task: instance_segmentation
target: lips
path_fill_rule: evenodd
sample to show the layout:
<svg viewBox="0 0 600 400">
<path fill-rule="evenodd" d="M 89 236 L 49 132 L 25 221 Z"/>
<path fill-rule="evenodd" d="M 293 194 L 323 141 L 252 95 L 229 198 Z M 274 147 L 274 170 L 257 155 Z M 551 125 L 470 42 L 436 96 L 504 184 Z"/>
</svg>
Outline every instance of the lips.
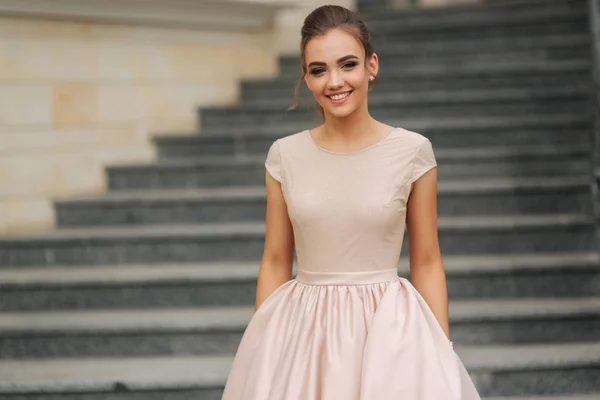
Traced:
<svg viewBox="0 0 600 400">
<path fill-rule="evenodd" d="M 325 97 L 328 97 L 334 104 L 338 104 L 343 102 L 351 95 L 352 91 L 346 91 L 348 92 L 338 93 L 334 95 L 328 95 Z"/>
</svg>

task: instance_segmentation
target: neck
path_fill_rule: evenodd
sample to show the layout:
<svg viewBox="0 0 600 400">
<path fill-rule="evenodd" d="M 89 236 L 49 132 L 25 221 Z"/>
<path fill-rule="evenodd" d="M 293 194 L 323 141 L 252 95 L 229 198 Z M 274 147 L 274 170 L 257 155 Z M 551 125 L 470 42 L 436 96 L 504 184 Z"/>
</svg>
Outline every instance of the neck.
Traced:
<svg viewBox="0 0 600 400">
<path fill-rule="evenodd" d="M 325 115 L 324 134 L 333 140 L 338 140 L 346 142 L 353 142 L 356 140 L 373 131 L 377 125 L 377 121 L 370 116 L 365 101 L 365 104 L 353 113 L 345 117 L 340 118 L 327 114 Z"/>
</svg>

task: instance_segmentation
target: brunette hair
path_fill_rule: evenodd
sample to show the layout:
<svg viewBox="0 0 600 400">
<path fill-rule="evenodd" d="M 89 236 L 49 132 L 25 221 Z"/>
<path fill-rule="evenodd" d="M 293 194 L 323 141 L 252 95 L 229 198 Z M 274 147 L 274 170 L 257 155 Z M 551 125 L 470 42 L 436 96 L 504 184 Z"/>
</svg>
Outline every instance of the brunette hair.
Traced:
<svg viewBox="0 0 600 400">
<path fill-rule="evenodd" d="M 300 85 L 307 72 L 307 68 L 305 58 L 305 49 L 308 42 L 314 37 L 324 35 L 334 29 L 340 29 L 350 34 L 360 41 L 363 46 L 365 53 L 365 64 L 374 52 L 370 32 L 363 20 L 354 12 L 341 6 L 333 5 L 326 5 L 317 8 L 310 13 L 305 19 L 301 31 L 300 58 L 300 63 L 302 75 L 296 82 L 294 88 L 296 103 L 288 108 L 288 110 L 297 109 L 300 105 Z M 375 80 L 371 84 L 371 89 L 376 85 L 379 77 L 375 76 Z M 320 110 L 321 117 L 324 115 L 322 108 L 317 104 Z"/>
</svg>

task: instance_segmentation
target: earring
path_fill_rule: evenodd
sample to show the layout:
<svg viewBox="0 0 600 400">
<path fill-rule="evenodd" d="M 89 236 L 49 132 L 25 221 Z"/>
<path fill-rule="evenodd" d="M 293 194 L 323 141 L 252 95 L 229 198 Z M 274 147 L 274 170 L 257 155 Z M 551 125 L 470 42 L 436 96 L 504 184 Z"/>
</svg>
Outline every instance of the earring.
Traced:
<svg viewBox="0 0 600 400">
<path fill-rule="evenodd" d="M 370 82 L 372 82 L 376 79 L 375 78 L 374 76 L 370 76 L 369 79 Z"/>
</svg>

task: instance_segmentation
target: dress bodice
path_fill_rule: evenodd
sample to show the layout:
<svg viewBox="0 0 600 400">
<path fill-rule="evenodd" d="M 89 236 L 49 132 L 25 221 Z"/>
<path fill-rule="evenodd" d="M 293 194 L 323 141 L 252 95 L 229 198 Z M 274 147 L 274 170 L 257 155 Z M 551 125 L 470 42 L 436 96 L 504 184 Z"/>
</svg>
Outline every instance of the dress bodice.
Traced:
<svg viewBox="0 0 600 400">
<path fill-rule="evenodd" d="M 404 235 L 408 197 L 413 183 L 426 172 L 437 165 L 430 141 L 422 135 L 397 127 L 386 137 L 370 147 L 352 153 L 336 153 L 318 146 L 308 130 L 278 139 L 270 147 L 265 164 L 268 171 L 281 185 L 293 228 L 298 266 L 300 270 L 319 272 L 357 272 L 387 270 L 397 267 Z"/>
</svg>

